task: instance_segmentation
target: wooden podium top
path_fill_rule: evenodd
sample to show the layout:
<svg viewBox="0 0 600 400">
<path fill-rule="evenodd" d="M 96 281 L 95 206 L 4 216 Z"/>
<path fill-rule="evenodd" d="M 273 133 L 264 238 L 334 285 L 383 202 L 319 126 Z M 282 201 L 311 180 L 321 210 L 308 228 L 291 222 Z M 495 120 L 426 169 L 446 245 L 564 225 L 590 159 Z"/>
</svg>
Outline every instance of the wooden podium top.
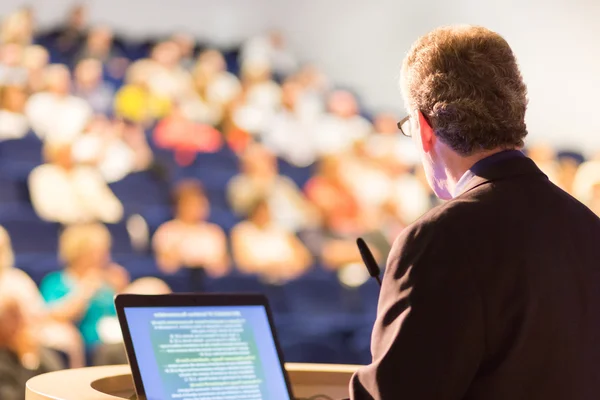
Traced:
<svg viewBox="0 0 600 400">
<path fill-rule="evenodd" d="M 117 366 L 95 367 L 59 371 L 38 376 L 28 381 L 26 389 L 26 400 L 118 400 L 130 398 L 134 393 L 130 369 L 128 365 Z M 358 367 L 354 365 L 314 364 L 286 363 L 285 367 L 289 375 L 295 396 L 300 397 L 309 397 L 318 394 L 324 394 L 336 399 L 348 397 L 348 384 L 351 377 Z"/>
</svg>

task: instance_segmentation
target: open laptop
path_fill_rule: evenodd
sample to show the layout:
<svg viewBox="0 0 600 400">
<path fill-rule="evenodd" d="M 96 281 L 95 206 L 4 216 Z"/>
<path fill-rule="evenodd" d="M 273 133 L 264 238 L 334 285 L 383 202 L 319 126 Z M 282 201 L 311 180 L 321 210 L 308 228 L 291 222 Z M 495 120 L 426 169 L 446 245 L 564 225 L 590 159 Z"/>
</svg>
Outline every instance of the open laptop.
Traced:
<svg viewBox="0 0 600 400">
<path fill-rule="evenodd" d="M 283 365 L 282 354 L 274 332 L 272 318 L 266 298 L 260 295 L 210 294 L 133 295 L 125 294 L 116 296 L 115 302 L 138 399 L 143 400 L 190 399 L 273 400 L 292 400 L 293 396 L 287 375 Z"/>
</svg>

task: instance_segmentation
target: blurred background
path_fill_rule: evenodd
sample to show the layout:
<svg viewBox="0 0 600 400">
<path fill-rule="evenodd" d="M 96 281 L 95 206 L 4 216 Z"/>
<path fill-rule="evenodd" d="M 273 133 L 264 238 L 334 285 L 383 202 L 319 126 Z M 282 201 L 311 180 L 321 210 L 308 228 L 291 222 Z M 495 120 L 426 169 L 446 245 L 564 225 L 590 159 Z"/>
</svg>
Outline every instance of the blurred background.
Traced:
<svg viewBox="0 0 600 400">
<path fill-rule="evenodd" d="M 354 243 L 358 236 L 366 238 L 382 268 L 392 241 L 405 227 L 438 203 L 426 184 L 411 140 L 400 135 L 395 124 L 404 114 L 397 82 L 402 59 L 413 40 L 436 26 L 455 23 L 483 24 L 505 36 L 517 54 L 530 93 L 528 153 L 554 182 L 600 214 L 600 120 L 594 118 L 600 86 L 600 47 L 593 42 L 599 35 L 600 3 L 592 1 L 505 1 L 496 6 L 474 1 L 412 3 L 384 0 L 364 2 L 324 1 L 284 1 L 132 0 L 125 3 L 110 0 L 75 3 L 61 0 L 29 2 L 5 0 L 0 4 L 0 326 L 0 367 L 5 350 L 32 374 L 62 367 L 125 362 L 112 299 L 115 293 L 222 292 L 263 292 L 270 298 L 286 361 L 368 364 L 370 334 L 377 303 L 378 287 L 368 276 Z"/>
</svg>

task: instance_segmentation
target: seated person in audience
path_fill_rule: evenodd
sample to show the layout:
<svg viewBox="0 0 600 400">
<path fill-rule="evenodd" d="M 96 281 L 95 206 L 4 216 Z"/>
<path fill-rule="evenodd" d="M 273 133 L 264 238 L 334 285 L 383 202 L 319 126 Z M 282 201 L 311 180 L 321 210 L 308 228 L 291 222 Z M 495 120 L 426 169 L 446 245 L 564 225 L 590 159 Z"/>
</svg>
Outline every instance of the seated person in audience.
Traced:
<svg viewBox="0 0 600 400">
<path fill-rule="evenodd" d="M 59 245 L 59 257 L 65 266 L 63 271 L 52 272 L 43 279 L 39 288 L 48 306 L 50 314 L 57 320 L 76 324 L 82 335 L 87 349 L 91 350 L 103 343 L 119 342 L 120 338 L 113 300 L 114 296 L 125 289 L 129 283 L 129 276 L 122 267 L 112 262 L 110 258 L 111 238 L 109 231 L 101 224 L 93 224 L 73 225 L 66 228 L 60 236 Z"/>
<path fill-rule="evenodd" d="M 279 77 L 288 75 L 294 72 L 298 66 L 298 62 L 295 57 L 286 46 L 285 39 L 281 31 L 273 30 L 263 35 L 254 36 L 245 42 L 242 48 L 240 59 L 242 66 L 256 62 L 266 62 Z"/>
<path fill-rule="evenodd" d="M 321 100 L 309 92 L 296 80 L 289 79 L 282 86 L 282 106 L 267 125 L 266 130 L 263 135 L 263 140 L 266 146 L 273 150 L 276 154 L 292 164 L 304 167 L 314 163 L 318 155 L 312 132 L 316 128 L 316 123 L 322 115 Z"/>
<path fill-rule="evenodd" d="M 242 68 L 242 86 L 243 90 L 242 101 L 237 105 L 233 111 L 233 118 L 237 126 L 255 136 L 260 137 L 267 127 L 270 120 L 281 105 L 281 101 L 282 93 L 280 85 L 273 80 L 271 68 L 267 62 L 252 62 L 250 63 L 245 63 Z"/>
<path fill-rule="evenodd" d="M 181 56 L 180 49 L 178 45 L 172 41 L 168 40 L 157 44 L 152 50 L 150 61 L 151 65 L 150 74 L 148 78 L 148 84 L 152 93 L 158 96 L 163 96 L 175 101 L 181 98 L 184 94 L 188 92 L 192 85 L 191 74 L 186 70 L 180 66 Z"/>
<path fill-rule="evenodd" d="M 44 47 L 37 45 L 32 45 L 25 48 L 23 66 L 26 68 L 28 76 L 27 88 L 30 93 L 35 93 L 44 90 L 46 86 L 45 80 L 46 68 L 49 62 L 49 53 Z"/>
<path fill-rule="evenodd" d="M 123 216 L 123 206 L 107 185 L 101 174 L 94 167 L 77 165 L 73 163 L 71 145 L 67 144 L 47 143 L 44 148 L 45 156 L 47 163 L 37 167 L 32 171 L 29 177 L 29 187 L 32 203 L 36 212 L 42 219 L 67 224 L 96 221 L 115 223 L 121 220 Z"/>
<path fill-rule="evenodd" d="M 341 234 L 354 235 L 361 232 L 363 215 L 362 217 L 359 201 L 356 198 L 350 186 L 346 180 L 342 168 L 342 162 L 339 156 L 329 156 L 320 161 L 317 174 L 308 181 L 304 188 L 305 193 L 309 201 L 316 206 L 320 213 L 325 219 L 324 223 L 332 230 Z"/>
<path fill-rule="evenodd" d="M 41 281 L 40 290 L 49 308 L 50 316 L 59 321 L 71 322 L 77 325 L 83 337 L 88 352 L 98 352 L 103 360 L 97 362 L 103 364 L 109 359 L 122 363 L 126 362 L 122 349 L 122 338 L 117 320 L 113 297 L 120 292 L 143 294 L 163 294 L 169 292 L 168 287 L 161 281 L 154 278 L 141 278 L 129 285 L 129 274 L 120 266 L 110 260 L 111 237 L 107 228 L 103 224 L 94 223 L 66 227 L 59 239 L 59 257 L 65 265 L 64 270 L 50 273 Z"/>
<path fill-rule="evenodd" d="M 18 139 L 24 137 L 29 131 L 29 124 L 24 113 L 24 107 L 27 100 L 27 95 L 23 87 L 15 86 L 0 87 L 0 140 Z"/>
<path fill-rule="evenodd" d="M 24 86 L 27 81 L 27 71 L 23 66 L 24 47 L 22 45 L 15 43 L 0 43 L 0 87 L 5 85 L 8 86 Z"/>
<path fill-rule="evenodd" d="M 246 149 L 242 159 L 242 173 L 234 177 L 229 183 L 227 189 L 228 201 L 235 212 L 245 217 L 259 198 L 265 198 L 272 207 L 272 218 L 275 223 L 292 231 L 296 231 L 315 224 L 317 219 L 316 212 L 293 181 L 289 178 L 278 174 L 277 160 L 265 147 L 259 144 L 253 144 Z"/>
<path fill-rule="evenodd" d="M 175 159 L 179 164 L 184 166 L 192 164 L 198 153 L 213 153 L 219 150 L 223 144 L 222 136 L 220 132 L 210 125 L 198 123 L 191 120 L 187 117 L 179 106 L 174 106 L 170 114 L 159 122 L 156 127 L 153 134 L 153 141 L 157 147 L 171 150 L 175 152 Z"/>
<path fill-rule="evenodd" d="M 375 116 L 373 124 L 374 132 L 364 139 L 366 153 L 372 158 L 385 163 L 390 163 L 399 162 L 405 165 L 412 165 L 420 162 L 418 153 L 411 139 L 406 137 L 399 132 L 397 125 L 398 119 L 393 113 L 381 112 Z"/>
<path fill-rule="evenodd" d="M 75 69 L 74 76 L 75 76 L 74 93 L 77 96 L 87 101 L 94 113 L 108 115 L 112 110 L 112 105 L 114 94 L 112 86 L 104 82 L 102 78 L 102 64 L 98 60 L 91 58 L 87 58 L 79 61 Z"/>
<path fill-rule="evenodd" d="M 206 50 L 200 54 L 193 70 L 193 81 L 196 96 L 189 99 L 194 101 L 182 102 L 182 109 L 190 119 L 207 124 L 216 125 L 221 122 L 226 109 L 241 94 L 241 85 L 237 77 L 226 70 L 226 64 L 223 56 L 218 50 Z"/>
<path fill-rule="evenodd" d="M 340 90 L 330 93 L 328 100 L 328 106 L 329 114 L 325 114 L 318 123 L 317 127 L 313 132 L 313 139 L 318 152 L 322 155 L 337 154 L 342 153 L 352 148 L 355 143 L 367 137 L 372 131 L 371 124 L 363 117 L 358 114 L 359 110 L 357 101 L 354 95 L 347 91 Z"/>
<path fill-rule="evenodd" d="M 0 22 L 0 43 L 15 43 L 24 46 L 30 45 L 33 40 L 33 32 L 34 24 L 32 10 L 27 7 L 22 7 L 4 16 Z"/>
<path fill-rule="evenodd" d="M 195 180 L 185 180 L 178 183 L 174 190 L 175 218 L 161 225 L 156 232 L 153 239 L 153 246 L 159 268 L 166 273 L 173 273 L 184 267 L 204 270 L 208 275 L 217 277 L 222 276 L 229 271 L 230 263 L 228 252 L 226 234 L 218 225 L 207 222 L 209 211 L 209 203 L 199 182 Z"/>
<path fill-rule="evenodd" d="M 96 167 L 108 183 L 119 181 L 131 173 L 147 170 L 151 165 L 153 158 L 152 152 L 147 142 L 143 129 L 137 124 L 129 121 L 121 120 L 111 121 L 101 115 L 97 115 L 85 132 L 74 144 L 72 150 L 74 160 L 78 163 Z"/>
<path fill-rule="evenodd" d="M 57 355 L 38 345 L 33 334 L 24 317 L 21 307 L 17 301 L 9 297 L 0 296 L 0 400 L 23 400 L 25 396 L 25 385 L 28 380 L 37 375 L 62 369 L 63 367 Z"/>
<path fill-rule="evenodd" d="M 129 61 L 119 49 L 114 46 L 114 37 L 112 29 L 108 26 L 100 25 L 92 28 L 88 33 L 84 44 L 75 57 L 75 61 L 79 62 L 84 59 L 94 59 L 100 62 L 102 66 L 106 68 L 106 72 L 109 78 L 118 82 L 124 77 Z"/>
<path fill-rule="evenodd" d="M 73 368 L 84 367 L 85 359 L 82 337 L 72 324 L 54 320 L 49 314 L 42 297 L 34 281 L 24 272 L 14 266 L 14 256 L 9 235 L 5 229 L 0 226 L 0 299 L 11 298 L 20 305 L 25 323 L 32 328 L 36 341 L 43 346 L 63 352 L 68 356 L 69 366 Z"/>
<path fill-rule="evenodd" d="M 42 140 L 55 142 L 71 143 L 81 134 L 92 115 L 92 109 L 86 101 L 71 94 L 71 77 L 68 68 L 63 65 L 55 64 L 47 67 L 46 81 L 47 87 L 46 91 L 36 93 L 29 98 L 26 107 L 25 112 L 34 131 Z"/>
<path fill-rule="evenodd" d="M 42 42 L 46 43 L 61 55 L 63 59 L 71 58 L 84 41 L 87 34 L 88 20 L 87 7 L 82 4 L 75 4 L 69 11 L 64 21 L 59 25 L 42 36 Z"/>
<path fill-rule="evenodd" d="M 163 95 L 157 95 L 150 90 L 148 82 L 153 68 L 152 62 L 148 60 L 140 60 L 131 65 L 128 70 L 126 76 L 126 83 L 116 94 L 114 101 L 114 112 L 117 117 L 133 121 L 144 126 L 149 126 L 155 121 L 169 114 L 171 107 L 171 99 Z"/>
<path fill-rule="evenodd" d="M 193 35 L 186 33 L 182 32 L 178 32 L 171 36 L 170 40 L 178 46 L 181 57 L 179 63 L 181 67 L 188 71 L 189 71 L 194 67 L 195 59 L 194 61 L 196 46 L 196 41 Z"/>
<path fill-rule="evenodd" d="M 299 277 L 312 265 L 312 257 L 300 240 L 290 231 L 278 226 L 271 218 L 271 208 L 265 199 L 257 199 L 250 211 L 248 219 L 240 223 L 234 227 L 231 234 L 232 248 L 235 265 L 244 273 L 257 274 L 270 283 L 281 283 Z"/>
</svg>

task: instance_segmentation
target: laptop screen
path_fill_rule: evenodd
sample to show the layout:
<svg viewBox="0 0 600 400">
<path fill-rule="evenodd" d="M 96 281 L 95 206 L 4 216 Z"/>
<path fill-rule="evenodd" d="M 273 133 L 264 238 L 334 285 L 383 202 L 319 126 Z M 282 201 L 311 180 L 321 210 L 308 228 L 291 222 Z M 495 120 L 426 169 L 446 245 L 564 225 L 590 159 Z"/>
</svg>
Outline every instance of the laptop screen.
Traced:
<svg viewBox="0 0 600 400">
<path fill-rule="evenodd" d="M 141 307 L 125 307 L 124 311 L 147 400 L 181 399 L 280 400 L 290 400 L 284 377 L 265 307 L 253 305 L 249 306 Z"/>
</svg>

